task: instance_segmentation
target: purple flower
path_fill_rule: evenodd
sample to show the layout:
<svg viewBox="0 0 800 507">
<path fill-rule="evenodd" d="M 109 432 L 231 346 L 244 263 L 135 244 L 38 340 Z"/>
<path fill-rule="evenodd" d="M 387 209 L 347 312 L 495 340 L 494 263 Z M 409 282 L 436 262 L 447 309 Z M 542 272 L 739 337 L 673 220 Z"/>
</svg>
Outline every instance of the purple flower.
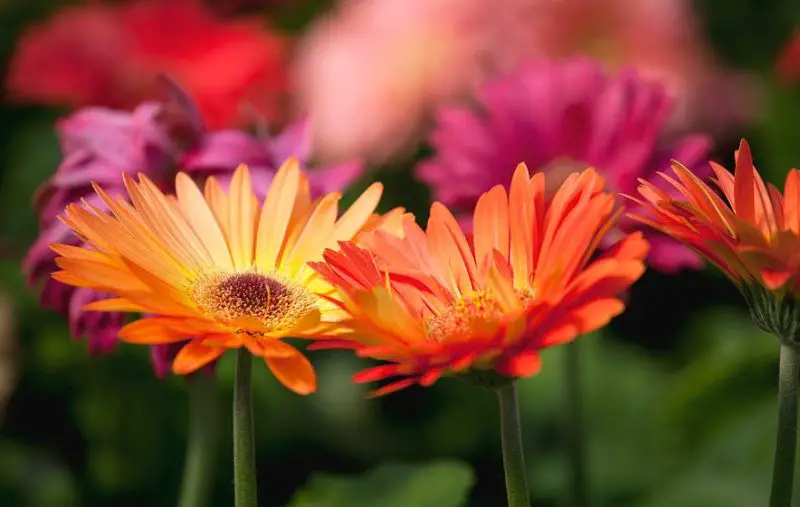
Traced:
<svg viewBox="0 0 800 507">
<path fill-rule="evenodd" d="M 468 217 L 481 193 L 498 184 L 506 185 L 518 163 L 525 162 L 531 171 L 547 171 L 547 190 L 555 190 L 569 173 L 591 166 L 600 170 L 613 190 L 623 193 L 633 193 L 640 177 L 661 184 L 655 173 L 668 169 L 671 159 L 678 160 L 704 178 L 711 171 L 706 161 L 711 142 L 707 135 L 693 135 L 670 141 L 664 135 L 673 103 L 661 84 L 641 78 L 633 69 L 610 76 L 600 64 L 588 59 L 578 58 L 563 61 L 541 61 L 529 64 L 516 72 L 487 83 L 478 93 L 478 110 L 460 106 L 448 106 L 437 110 L 436 124 L 429 140 L 436 152 L 434 158 L 421 162 L 416 169 L 416 176 L 431 187 L 434 198 L 460 213 L 462 219 Z M 652 245 L 649 262 L 653 267 L 667 272 L 702 265 L 696 254 L 659 233 L 647 230 Z M 638 227 L 633 221 L 623 219 L 619 227 L 626 231 Z"/>
<path fill-rule="evenodd" d="M 36 202 L 40 220 L 40 235 L 22 263 L 30 284 L 42 284 L 41 303 L 67 317 L 73 338 L 87 337 L 89 353 L 104 353 L 113 350 L 119 328 L 123 325 L 123 315 L 116 312 L 85 311 L 85 304 L 107 297 L 99 292 L 67 286 L 51 278 L 51 273 L 57 269 L 54 262 L 55 255 L 48 246 L 54 242 L 80 245 L 80 241 L 57 218 L 68 204 L 82 199 L 102 209 L 106 208 L 91 187 L 95 181 L 111 194 L 125 194 L 122 175 L 144 173 L 165 192 L 173 191 L 175 173 L 182 170 L 193 176 L 200 182 L 210 175 L 216 175 L 224 184 L 240 162 L 250 165 L 256 192 L 263 199 L 275 172 L 282 162 L 291 155 L 297 156 L 304 164 L 308 162 L 311 150 L 305 121 L 293 125 L 274 138 L 259 137 L 235 130 L 207 132 L 191 99 L 173 82 L 165 80 L 167 101 L 142 103 L 133 113 L 101 108 L 85 108 L 58 122 L 57 129 L 64 157 L 56 172 L 37 192 Z M 343 189 L 364 172 L 362 163 L 345 163 L 309 172 L 312 191 L 317 195 Z M 153 346 L 151 353 L 153 367 L 159 377 L 166 375 L 175 353 L 170 346 Z"/>
<path fill-rule="evenodd" d="M 297 157 L 303 169 L 307 168 L 311 156 L 310 135 L 307 120 L 302 120 L 287 127 L 281 134 L 271 138 L 264 136 L 258 137 L 239 130 L 225 130 L 209 133 L 195 149 L 188 151 L 181 163 L 182 169 L 190 175 L 206 177 L 212 175 L 216 176 L 222 185 L 226 187 L 237 165 L 243 163 L 248 165 L 253 181 L 254 190 L 260 199 L 264 198 L 276 171 L 285 160 L 291 156 Z M 320 195 L 345 189 L 356 179 L 363 174 L 364 166 L 361 162 L 345 162 L 308 171 L 309 182 L 313 196 Z"/>
<path fill-rule="evenodd" d="M 83 109 L 57 123 L 56 127 L 63 155 L 62 161 L 54 175 L 39 188 L 36 197 L 40 226 L 40 236 L 32 246 L 23 262 L 23 269 L 28 276 L 30 284 L 43 284 L 41 302 L 44 306 L 55 310 L 68 318 L 72 336 L 76 339 L 87 336 L 90 353 L 101 353 L 113 350 L 116 340 L 116 333 L 123 323 L 122 314 L 85 312 L 83 306 L 104 296 L 94 291 L 67 286 L 51 278 L 50 274 L 57 269 L 54 263 L 55 254 L 48 246 L 55 242 L 79 245 L 79 241 L 58 218 L 67 204 L 83 199 L 95 206 L 106 208 L 92 189 L 92 182 L 98 183 L 110 192 L 123 191 L 122 174 L 144 172 L 156 182 L 163 182 L 177 154 L 164 126 L 159 120 L 160 105 L 153 103 L 144 103 L 131 113 L 96 107 Z"/>
</svg>

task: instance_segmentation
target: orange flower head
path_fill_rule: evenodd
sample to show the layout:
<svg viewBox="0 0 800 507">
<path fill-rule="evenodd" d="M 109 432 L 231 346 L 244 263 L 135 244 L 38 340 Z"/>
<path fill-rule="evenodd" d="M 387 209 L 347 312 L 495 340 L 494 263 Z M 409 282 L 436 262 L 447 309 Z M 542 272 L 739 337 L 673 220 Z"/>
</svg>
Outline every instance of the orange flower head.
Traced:
<svg viewBox="0 0 800 507">
<path fill-rule="evenodd" d="M 338 292 L 339 304 L 348 315 L 344 323 L 351 328 L 334 339 L 324 339 L 311 344 L 315 348 L 352 348 L 359 354 L 388 362 L 358 374 L 354 380 L 363 382 L 400 377 L 374 394 L 385 394 L 417 383 L 428 387 L 443 375 L 459 373 L 498 380 L 532 375 L 540 369 L 539 350 L 573 340 L 577 336 L 603 326 L 625 307 L 618 297 L 643 273 L 648 244 L 639 232 L 625 236 L 611 249 L 593 261 L 600 239 L 620 215 L 613 196 L 604 191 L 605 180 L 593 169 L 570 175 L 550 201 L 545 199 L 545 175 L 537 172 L 532 178 L 524 164 L 518 166 L 508 191 L 499 185 L 482 195 L 475 208 L 473 234 L 466 236 L 449 210 L 439 203 L 434 203 L 425 232 L 406 216 L 400 236 L 381 230 L 359 234 L 358 243 L 342 242 L 340 251 L 326 250 L 323 262 L 310 263 Z"/>
<path fill-rule="evenodd" d="M 723 167 L 711 162 L 715 175 L 713 183 L 720 193 L 699 179 L 678 162 L 671 164 L 676 178 L 661 173 L 671 189 L 667 192 L 643 180 L 638 190 L 642 199 L 630 197 L 644 207 L 645 212 L 632 217 L 658 229 L 696 250 L 725 273 L 739 288 L 747 300 L 754 318 L 760 327 L 785 339 L 795 339 L 800 321 L 795 306 L 800 294 L 800 172 L 793 168 L 787 176 L 783 195 L 774 185 L 765 183 L 754 166 L 749 144 L 743 139 L 735 155 L 735 171 L 733 175 Z"/>
<path fill-rule="evenodd" d="M 118 297 L 88 304 L 89 310 L 138 312 L 148 315 L 124 327 L 119 334 L 123 341 L 144 344 L 161 344 L 187 341 L 174 360 L 173 372 L 186 375 L 215 360 L 228 349 L 245 346 L 252 354 L 263 357 L 278 380 L 298 394 L 314 392 L 316 383 L 313 367 L 303 355 L 280 338 L 335 334 L 344 313 L 326 296 L 334 289 L 306 264 L 321 259 L 324 249 L 351 238 L 363 228 L 374 231 L 397 222 L 402 210 L 393 210 L 383 218 L 372 215 L 382 192 L 381 184 L 373 184 L 337 221 L 339 193 L 332 193 L 311 202 L 308 179 L 292 158 L 277 171 L 263 204 L 255 197 L 248 168 L 241 166 L 235 172 L 227 194 L 213 177 L 206 181 L 204 194 L 184 172 L 176 176 L 176 195 L 165 196 L 144 174 L 137 181 L 124 177 L 131 203 L 119 196 L 112 197 L 95 185 L 95 189 L 111 214 L 85 203 L 68 205 L 62 220 L 88 243 L 86 248 L 60 244 L 51 246 L 59 255 L 56 261 L 61 270 L 52 275 L 63 283 L 110 293 Z"/>
</svg>

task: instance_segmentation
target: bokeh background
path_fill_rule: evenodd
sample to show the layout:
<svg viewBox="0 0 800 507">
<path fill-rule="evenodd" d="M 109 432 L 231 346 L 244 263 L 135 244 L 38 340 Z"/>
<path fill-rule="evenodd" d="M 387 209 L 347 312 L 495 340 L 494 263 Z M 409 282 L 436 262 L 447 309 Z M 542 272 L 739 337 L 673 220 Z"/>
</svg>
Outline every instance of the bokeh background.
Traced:
<svg viewBox="0 0 800 507">
<path fill-rule="evenodd" d="M 317 162 L 362 159 L 368 169 L 347 195 L 378 179 L 387 185 L 383 208 L 402 204 L 425 221 L 432 193 L 415 177 L 414 166 L 433 152 L 428 138 L 436 108 L 451 103 L 470 104 L 482 82 L 527 60 L 555 60 L 579 54 L 594 58 L 611 71 L 628 66 L 664 83 L 678 103 L 666 137 L 688 132 L 706 132 L 714 142 L 709 157 L 731 168 L 733 152 L 742 136 L 751 141 L 757 164 L 768 179 L 781 184 L 788 169 L 800 163 L 800 43 L 800 4 L 794 0 L 363 0 L 251 0 L 80 2 L 0 0 L 0 55 L 4 85 L 0 101 L 0 505 L 12 507 L 174 506 L 179 491 L 188 413 L 185 379 L 155 377 L 146 348 L 122 344 L 105 355 L 89 355 L 86 341 L 71 337 L 64 317 L 39 305 L 37 287 L 29 286 L 20 264 L 39 232 L 33 193 L 54 173 L 62 158 L 54 122 L 77 109 L 94 104 L 129 110 L 152 96 L 154 75 L 165 71 L 193 95 L 209 128 L 260 126 L 273 133 L 304 113 L 316 119 L 312 149 Z M 666 274 L 650 270 L 631 292 L 628 311 L 605 330 L 582 339 L 591 496 L 594 506 L 667 507 L 751 507 L 765 504 L 775 429 L 777 342 L 754 327 L 736 290 L 716 273 L 707 269 Z M 281 387 L 264 368 L 255 368 L 255 406 L 261 505 L 272 507 L 492 507 L 503 504 L 504 489 L 494 395 L 452 379 L 371 401 L 349 377 L 365 365 L 349 353 L 311 353 L 319 375 L 319 393 L 299 398 Z M 567 505 L 568 486 L 561 349 L 546 352 L 542 374 L 520 382 L 522 418 L 535 506 Z M 221 438 L 211 506 L 231 505 L 230 402 L 233 357 L 225 357 L 217 367 Z"/>
</svg>

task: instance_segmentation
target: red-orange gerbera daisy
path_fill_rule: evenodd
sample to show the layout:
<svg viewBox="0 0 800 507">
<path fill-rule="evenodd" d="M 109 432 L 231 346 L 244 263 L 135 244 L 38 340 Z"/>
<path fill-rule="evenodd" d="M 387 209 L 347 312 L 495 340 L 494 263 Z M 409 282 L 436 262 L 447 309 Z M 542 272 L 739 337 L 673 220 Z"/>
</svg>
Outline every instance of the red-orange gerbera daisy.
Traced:
<svg viewBox="0 0 800 507">
<path fill-rule="evenodd" d="M 303 395 L 314 391 L 316 383 L 312 365 L 299 351 L 279 340 L 284 337 L 301 337 L 329 333 L 344 313 L 330 301 L 319 296 L 333 291 L 306 263 L 321 258 L 324 249 L 351 238 L 367 224 L 371 230 L 382 225 L 372 215 L 383 189 L 376 182 L 337 220 L 339 193 L 332 193 L 311 202 L 307 176 L 298 168 L 296 160 L 290 159 L 277 172 L 262 206 L 254 194 L 248 169 L 242 165 L 234 174 L 227 195 L 214 177 L 207 179 L 204 195 L 184 172 L 176 176 L 176 196 L 166 196 L 145 176 L 140 174 L 138 182 L 126 177 L 124 181 L 132 203 L 94 187 L 112 215 L 88 204 L 68 206 L 63 221 L 86 241 L 88 248 L 59 244 L 53 245 L 61 271 L 52 275 L 61 282 L 114 294 L 119 297 L 88 304 L 90 310 L 139 312 L 150 315 L 121 328 L 120 339 L 133 343 L 158 344 L 189 340 L 176 356 L 172 369 L 179 374 L 187 374 L 218 358 L 226 349 L 245 347 L 254 355 L 262 356 L 276 377 L 288 388 Z"/>
<path fill-rule="evenodd" d="M 499 184 L 480 198 L 475 209 L 473 235 L 467 238 L 451 213 L 440 203 L 433 204 L 426 232 L 407 218 L 402 238 L 379 230 L 358 236 L 366 249 L 351 242 L 341 244 L 341 251 L 325 250 L 324 261 L 310 264 L 329 282 L 337 288 L 352 331 L 334 340 L 316 341 L 314 348 L 355 348 L 359 354 L 390 362 L 355 375 L 355 381 L 365 382 L 394 377 L 404 377 L 376 391 L 378 396 L 418 383 L 427 387 L 445 374 L 477 370 L 492 371 L 511 378 L 532 375 L 540 369 L 539 350 L 573 340 L 578 335 L 601 327 L 625 308 L 618 296 L 643 274 L 648 245 L 640 233 L 628 234 L 598 260 L 590 260 L 601 238 L 620 215 L 613 196 L 604 191 L 604 179 L 593 169 L 570 175 L 548 203 L 544 199 L 545 175 L 539 172 L 531 178 L 524 164 L 520 164 L 513 176 L 509 193 Z"/>
<path fill-rule="evenodd" d="M 632 217 L 656 228 L 692 247 L 724 272 L 740 289 L 748 300 L 756 320 L 761 327 L 784 338 L 794 339 L 795 319 L 788 319 L 782 302 L 800 299 L 800 172 L 793 168 L 787 176 L 783 195 L 773 184 L 765 184 L 755 168 L 749 146 L 743 139 L 735 155 L 735 174 L 712 162 L 716 177 L 713 182 L 725 199 L 678 162 L 672 164 L 675 177 L 661 174 L 680 193 L 680 199 L 643 180 L 638 190 L 643 199 L 632 198 L 643 205 L 646 212 Z"/>
<path fill-rule="evenodd" d="M 783 195 L 775 186 L 765 183 L 755 169 L 748 144 L 743 139 L 735 156 L 735 174 L 731 174 L 721 166 L 711 163 L 717 178 L 714 182 L 726 200 L 677 162 L 672 163 L 676 179 L 662 175 L 680 194 L 679 199 L 643 181 L 639 189 L 646 215 L 633 217 L 670 235 L 698 251 L 719 268 L 735 283 L 747 300 L 756 325 L 780 338 L 778 428 L 771 494 L 769 506 L 791 506 L 795 464 L 797 421 L 797 386 L 800 373 L 800 232 L 800 172 L 793 168 L 787 176 Z"/>
</svg>

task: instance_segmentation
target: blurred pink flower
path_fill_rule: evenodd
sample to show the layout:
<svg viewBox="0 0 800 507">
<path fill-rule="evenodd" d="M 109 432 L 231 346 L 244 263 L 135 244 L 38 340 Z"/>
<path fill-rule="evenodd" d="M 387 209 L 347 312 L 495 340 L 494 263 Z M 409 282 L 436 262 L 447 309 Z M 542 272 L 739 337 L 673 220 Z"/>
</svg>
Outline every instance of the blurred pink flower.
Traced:
<svg viewBox="0 0 800 507">
<path fill-rule="evenodd" d="M 353 0 L 341 2 L 337 10 L 317 23 L 300 46 L 294 74 L 300 108 L 313 118 L 313 135 L 320 154 L 330 160 L 366 156 L 377 162 L 409 145 L 414 139 L 431 107 L 444 100 L 465 95 L 489 72 L 515 64 L 519 53 L 524 50 L 522 34 L 528 30 L 520 14 L 525 0 Z"/>
<path fill-rule="evenodd" d="M 534 0 L 535 14 L 530 19 L 528 48 L 530 58 L 561 58 L 582 55 L 592 56 L 605 62 L 611 70 L 634 67 L 644 76 L 658 79 L 665 84 L 669 93 L 675 97 L 675 105 L 669 123 L 678 129 L 703 128 L 721 132 L 734 129 L 757 113 L 757 92 L 754 77 L 741 73 L 734 73 L 722 68 L 705 45 L 691 1 L 685 0 Z"/>
<path fill-rule="evenodd" d="M 111 194 L 125 195 L 122 174 L 146 173 L 163 191 L 171 192 L 177 170 L 186 170 L 200 182 L 212 174 L 222 178 L 240 163 L 249 163 L 257 192 L 263 196 L 280 161 L 294 154 L 305 166 L 311 154 L 305 120 L 292 125 L 275 138 L 253 136 L 239 131 L 207 131 L 200 121 L 196 106 L 184 92 L 167 82 L 171 93 L 167 101 L 143 103 L 131 113 L 102 108 L 84 108 L 56 124 L 64 158 L 57 171 L 37 192 L 36 203 L 40 221 L 40 235 L 22 263 L 31 285 L 42 284 L 41 303 L 68 317 L 73 338 L 87 337 L 90 353 L 104 353 L 114 349 L 118 329 L 124 323 L 121 313 L 83 311 L 84 305 L 103 296 L 95 291 L 67 286 L 52 279 L 49 274 L 57 269 L 49 246 L 52 242 L 81 244 L 58 218 L 68 203 L 82 199 L 101 208 L 105 207 L 91 188 L 92 181 L 98 183 Z M 309 171 L 313 191 L 319 193 L 344 189 L 363 173 L 363 163 L 349 162 Z M 151 357 L 156 374 L 163 377 L 169 369 L 169 363 L 163 360 L 170 352 L 169 348 L 160 347 L 153 350 Z M 237 142 L 224 142 L 226 138 Z"/>
<path fill-rule="evenodd" d="M 660 83 L 642 79 L 631 69 L 609 77 L 600 63 L 587 59 L 574 59 L 562 62 L 538 62 L 522 68 L 519 72 L 488 82 L 478 94 L 479 110 L 460 106 L 443 107 L 436 112 L 436 123 L 429 140 L 435 150 L 434 157 L 419 164 L 416 169 L 417 177 L 431 187 L 434 197 L 467 220 L 480 194 L 494 186 L 507 184 L 518 163 L 525 162 L 532 171 L 542 170 L 548 172 L 547 189 L 555 189 L 569 173 L 592 166 L 600 170 L 613 190 L 626 193 L 635 191 L 638 178 L 652 178 L 657 171 L 668 169 L 671 158 L 678 160 L 703 176 L 711 172 L 706 162 L 710 141 L 704 134 L 685 137 L 672 142 L 664 142 L 664 128 L 672 110 L 671 100 Z M 656 268 L 667 271 L 700 266 L 700 257 L 662 235 L 648 231 L 652 247 L 649 261 Z M 620 227 L 625 231 L 636 226 L 632 221 L 622 220 Z"/>
<path fill-rule="evenodd" d="M 90 105 L 131 108 L 149 97 L 158 73 L 166 73 L 182 83 L 195 98 L 206 122 L 215 128 L 241 123 L 241 106 L 247 102 L 271 119 L 280 118 L 286 83 L 286 41 L 253 19 L 225 20 L 217 17 L 199 0 L 136 0 L 118 4 L 96 2 L 89 5 L 63 7 L 50 19 L 32 28 L 22 36 L 11 61 L 6 85 L 12 100 L 79 107 Z"/>
</svg>

